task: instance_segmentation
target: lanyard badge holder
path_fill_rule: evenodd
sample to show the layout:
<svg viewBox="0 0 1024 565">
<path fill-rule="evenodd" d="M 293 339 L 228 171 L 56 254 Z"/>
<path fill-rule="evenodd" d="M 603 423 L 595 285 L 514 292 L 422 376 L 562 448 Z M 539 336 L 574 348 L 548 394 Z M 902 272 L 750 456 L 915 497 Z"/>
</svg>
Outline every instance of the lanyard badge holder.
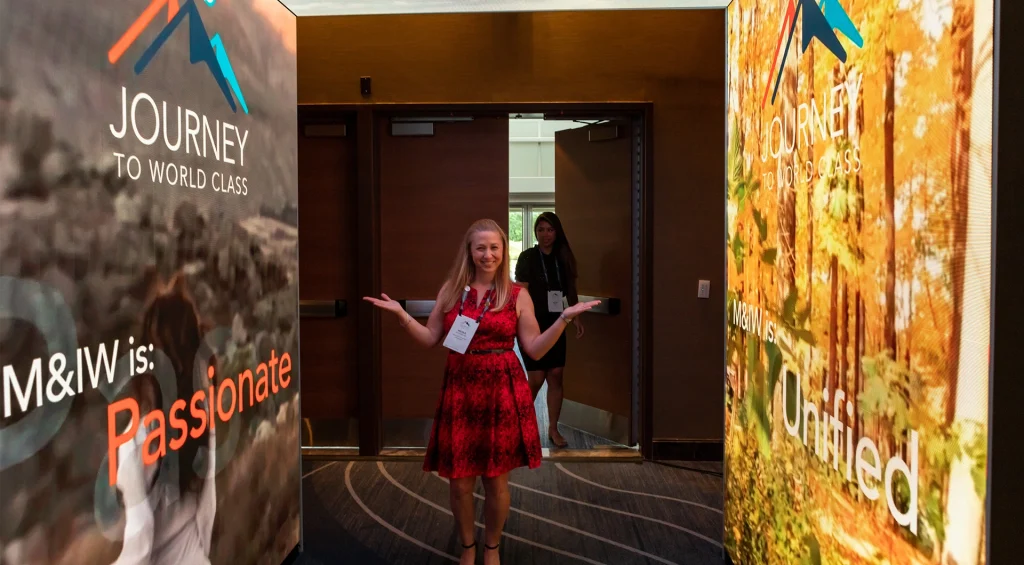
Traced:
<svg viewBox="0 0 1024 565">
<path fill-rule="evenodd" d="M 547 308 L 549 313 L 560 313 L 564 311 L 565 307 L 565 297 L 561 290 L 549 290 L 547 292 Z M 544 259 L 543 253 L 540 253 L 540 260 L 546 287 L 550 288 L 550 282 Z M 554 258 L 557 282 L 560 289 L 563 287 L 562 283 L 559 265 L 557 257 Z"/>
<path fill-rule="evenodd" d="M 460 354 L 465 354 L 478 328 L 480 323 L 490 306 L 493 295 L 493 288 L 488 291 L 486 299 L 480 313 L 475 320 L 462 314 L 471 287 L 466 286 L 463 292 L 458 315 L 447 335 L 443 343 L 444 346 Z"/>
</svg>

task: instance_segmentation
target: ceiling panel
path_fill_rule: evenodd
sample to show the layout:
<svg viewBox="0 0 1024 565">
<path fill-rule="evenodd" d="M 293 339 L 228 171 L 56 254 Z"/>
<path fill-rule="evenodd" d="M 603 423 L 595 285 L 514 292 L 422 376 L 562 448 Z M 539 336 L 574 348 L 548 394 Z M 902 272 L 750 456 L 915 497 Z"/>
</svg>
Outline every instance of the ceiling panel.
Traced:
<svg viewBox="0 0 1024 565">
<path fill-rule="evenodd" d="M 731 0 L 282 0 L 297 16 L 435 13 L 478 12 L 521 12 L 583 10 L 724 8 Z"/>
</svg>

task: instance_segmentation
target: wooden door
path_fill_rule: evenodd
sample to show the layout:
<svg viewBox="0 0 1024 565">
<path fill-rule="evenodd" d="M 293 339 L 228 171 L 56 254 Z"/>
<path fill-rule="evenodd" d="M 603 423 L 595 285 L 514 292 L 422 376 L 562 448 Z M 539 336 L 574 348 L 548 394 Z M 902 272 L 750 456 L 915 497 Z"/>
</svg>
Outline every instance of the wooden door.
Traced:
<svg viewBox="0 0 1024 565">
<path fill-rule="evenodd" d="M 615 315 L 589 313 L 584 315 L 586 333 L 582 339 L 576 339 L 575 332 L 570 331 L 564 380 L 563 422 L 602 435 L 614 435 L 613 439 L 622 443 L 631 442 L 629 435 L 633 389 L 632 350 L 633 273 L 632 268 L 632 202 L 634 195 L 632 176 L 634 154 L 628 122 L 589 126 L 559 131 L 555 135 L 555 207 L 578 262 L 578 290 L 580 295 L 618 299 L 622 309 Z M 601 423 L 598 429 L 592 429 L 595 418 Z M 601 410 L 596 413 L 586 407 Z"/>
<path fill-rule="evenodd" d="M 431 135 L 395 135 L 390 119 L 379 119 L 380 273 L 382 290 L 396 300 L 435 300 L 466 231 L 475 220 L 491 218 L 507 231 L 508 215 L 508 165 L 509 139 L 507 118 L 488 118 L 457 122 L 435 122 Z M 393 316 L 383 316 L 381 327 L 381 367 L 382 413 L 385 447 L 424 447 L 442 383 L 446 350 L 440 347 L 425 349 L 414 342 Z"/>
<path fill-rule="evenodd" d="M 315 123 L 302 125 L 298 140 L 300 273 L 299 284 L 302 315 L 300 319 L 302 410 L 306 426 L 303 435 L 303 444 L 324 447 L 353 447 L 357 445 L 358 391 L 357 294 L 356 216 L 357 176 L 354 122 L 343 123 Z M 332 315 L 331 303 L 342 300 L 348 306 L 346 315 Z"/>
</svg>

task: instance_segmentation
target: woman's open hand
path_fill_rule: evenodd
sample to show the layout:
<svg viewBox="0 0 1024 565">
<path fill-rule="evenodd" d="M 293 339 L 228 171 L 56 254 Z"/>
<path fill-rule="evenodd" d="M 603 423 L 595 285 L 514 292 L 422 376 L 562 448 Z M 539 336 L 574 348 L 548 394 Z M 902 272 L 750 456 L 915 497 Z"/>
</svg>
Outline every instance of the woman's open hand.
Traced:
<svg viewBox="0 0 1024 565">
<path fill-rule="evenodd" d="M 364 297 L 365 301 L 369 302 L 375 306 L 384 310 L 389 311 L 399 316 L 404 310 L 402 306 L 399 302 L 392 299 L 386 294 L 382 293 L 381 295 L 381 299 L 370 297 Z"/>
<path fill-rule="evenodd" d="M 593 308 L 601 304 L 601 301 L 597 300 L 596 301 L 580 302 L 564 310 L 563 315 L 567 320 L 572 320 L 580 314 Z"/>
</svg>

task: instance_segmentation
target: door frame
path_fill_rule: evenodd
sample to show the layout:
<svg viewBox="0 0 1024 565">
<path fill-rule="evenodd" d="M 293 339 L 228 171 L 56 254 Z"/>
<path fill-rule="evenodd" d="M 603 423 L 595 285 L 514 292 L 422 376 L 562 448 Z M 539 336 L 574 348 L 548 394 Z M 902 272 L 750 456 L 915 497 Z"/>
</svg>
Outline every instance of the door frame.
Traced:
<svg viewBox="0 0 1024 565">
<path fill-rule="evenodd" d="M 523 103 L 445 103 L 298 104 L 299 124 L 338 121 L 341 116 L 356 115 L 358 236 L 360 264 L 369 266 L 359 270 L 359 294 L 373 297 L 380 293 L 380 206 L 378 121 L 398 115 L 451 116 L 493 116 L 527 113 L 557 114 L 563 117 L 587 117 L 612 115 L 640 119 L 642 143 L 637 173 L 639 177 L 639 317 L 638 321 L 639 347 L 639 413 L 631 417 L 631 427 L 637 427 L 640 452 L 644 459 L 653 459 L 653 229 L 654 209 L 653 140 L 653 102 L 595 102 Z M 359 318 L 359 457 L 380 457 L 383 447 L 382 418 L 380 312 L 364 301 L 355 309 Z"/>
<path fill-rule="evenodd" d="M 318 459 L 352 455 L 364 441 L 362 436 L 368 431 L 373 432 L 372 427 L 361 423 L 374 421 L 366 418 L 362 409 L 363 399 L 358 396 L 367 388 L 357 381 L 357 390 L 352 392 L 357 395 L 357 409 L 349 420 L 356 423 L 354 433 L 351 425 L 340 425 L 333 421 L 323 421 L 309 418 L 306 414 L 302 414 L 302 437 L 300 441 L 300 450 L 304 458 Z M 312 112 L 300 105 L 297 112 L 299 136 L 356 138 L 355 133 L 358 128 L 358 113 L 353 110 L 322 112 Z M 360 305 L 356 302 L 335 299 L 334 317 L 356 317 Z M 312 317 L 323 317 L 324 305 L 322 300 L 315 300 L 310 304 L 300 300 L 300 317 L 304 317 L 306 308 L 310 307 Z M 344 128 L 340 134 L 337 130 L 312 134 L 307 131 L 310 126 L 321 127 L 325 126 L 332 127 L 340 126 Z M 373 248 L 369 242 L 359 241 L 357 245 L 357 261 L 362 262 L 365 250 Z M 363 323 L 367 318 L 363 316 L 357 319 L 356 337 L 367 330 Z M 362 180 L 357 176 L 356 185 L 338 186 L 337 190 L 354 190 Z M 363 170 L 371 170 L 362 166 L 354 156 L 353 161 L 357 175 Z M 359 350 L 357 364 L 363 367 L 366 352 Z M 355 202 L 356 211 L 362 208 L 362 203 Z M 363 376 L 361 371 L 357 378 Z"/>
</svg>

